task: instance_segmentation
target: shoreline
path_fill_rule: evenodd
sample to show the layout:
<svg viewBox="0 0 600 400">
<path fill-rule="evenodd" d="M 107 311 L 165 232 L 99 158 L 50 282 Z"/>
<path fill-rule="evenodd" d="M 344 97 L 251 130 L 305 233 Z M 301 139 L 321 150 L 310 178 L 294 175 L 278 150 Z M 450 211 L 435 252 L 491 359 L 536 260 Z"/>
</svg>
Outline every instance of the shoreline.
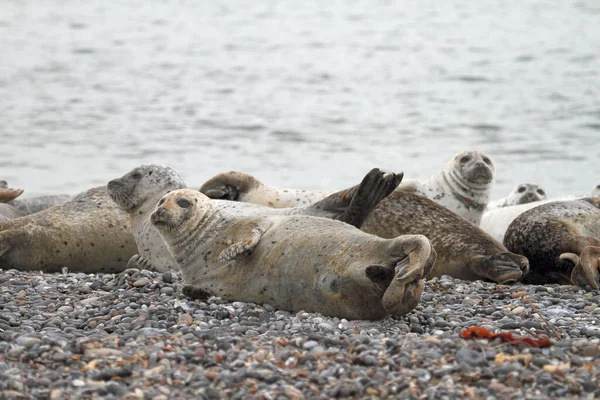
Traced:
<svg viewBox="0 0 600 400">
<path fill-rule="evenodd" d="M 218 398 L 297 399 L 341 397 L 508 398 L 600 397 L 600 291 L 588 292 L 572 286 L 499 285 L 480 281 L 468 282 L 445 277 L 428 280 L 419 306 L 408 315 L 376 321 L 347 321 L 312 313 L 279 311 L 270 306 L 211 298 L 207 303 L 187 300 L 181 293 L 182 284 L 175 272 L 162 274 L 146 271 L 129 271 L 119 274 L 52 274 L 0 270 L 0 398 L 31 399 L 111 398 L 124 399 Z M 536 333 L 549 333 L 554 345 L 544 349 L 493 341 L 460 339 L 461 330 L 478 325 L 493 331 L 508 331 L 518 336 L 532 337 Z"/>
</svg>

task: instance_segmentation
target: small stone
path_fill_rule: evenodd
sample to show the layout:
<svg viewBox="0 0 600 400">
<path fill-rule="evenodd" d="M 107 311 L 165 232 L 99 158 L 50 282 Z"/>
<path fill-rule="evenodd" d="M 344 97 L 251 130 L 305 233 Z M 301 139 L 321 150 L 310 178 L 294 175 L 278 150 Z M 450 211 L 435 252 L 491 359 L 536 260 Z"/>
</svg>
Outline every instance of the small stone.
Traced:
<svg viewBox="0 0 600 400">
<path fill-rule="evenodd" d="M 148 285 L 150 282 L 150 280 L 146 278 L 141 278 L 133 282 L 132 286 L 137 287 L 142 287 Z"/>
<path fill-rule="evenodd" d="M 306 342 L 305 342 L 302 347 L 307 350 L 310 350 L 318 346 L 318 342 L 310 340 Z"/>
<path fill-rule="evenodd" d="M 86 357 L 95 358 L 110 356 L 120 356 L 122 355 L 122 351 L 116 349 L 108 348 L 92 348 L 90 349 L 86 349 L 84 353 Z"/>
<path fill-rule="evenodd" d="M 49 398 L 52 400 L 57 400 L 63 398 L 63 390 L 59 389 L 55 389 L 51 391 L 50 394 Z"/>
<path fill-rule="evenodd" d="M 170 295 L 174 293 L 175 291 L 172 287 L 166 286 L 160 289 L 160 293 L 163 294 Z"/>
<path fill-rule="evenodd" d="M 173 282 L 173 277 L 171 272 L 169 271 L 167 271 L 162 274 L 162 279 L 164 283 L 168 283 L 169 284 Z"/>
<path fill-rule="evenodd" d="M 245 334 L 249 337 L 254 337 L 259 336 L 259 332 L 255 330 L 249 329 L 251 330 L 247 330 Z"/>
<path fill-rule="evenodd" d="M 35 346 L 33 345 L 37 345 L 42 344 L 42 340 L 38 338 L 26 336 L 21 336 L 16 339 L 16 343 L 19 345 L 29 348 Z"/>
<path fill-rule="evenodd" d="M 178 320 L 178 325 L 188 326 L 193 324 L 193 317 L 190 315 L 186 313 L 183 313 L 179 315 Z"/>
<path fill-rule="evenodd" d="M 456 360 L 460 363 L 465 363 L 471 366 L 483 366 L 488 365 L 485 356 L 480 352 L 468 349 L 463 348 L 458 351 L 455 356 Z"/>
<path fill-rule="evenodd" d="M 69 313 L 73 311 L 74 309 L 73 307 L 69 306 L 62 306 L 57 309 L 58 312 Z"/>
<path fill-rule="evenodd" d="M 72 385 L 75 387 L 81 387 L 85 386 L 85 382 L 81 380 L 77 379 L 72 381 Z"/>
<path fill-rule="evenodd" d="M 518 315 L 524 312 L 525 311 L 525 307 L 521 306 L 517 306 L 519 307 L 515 307 L 511 312 L 512 313 Z"/>
<path fill-rule="evenodd" d="M 288 385 L 285 385 L 284 389 L 286 396 L 287 396 L 292 400 L 304 400 L 304 396 L 301 391 L 300 391 L 292 386 Z"/>
</svg>

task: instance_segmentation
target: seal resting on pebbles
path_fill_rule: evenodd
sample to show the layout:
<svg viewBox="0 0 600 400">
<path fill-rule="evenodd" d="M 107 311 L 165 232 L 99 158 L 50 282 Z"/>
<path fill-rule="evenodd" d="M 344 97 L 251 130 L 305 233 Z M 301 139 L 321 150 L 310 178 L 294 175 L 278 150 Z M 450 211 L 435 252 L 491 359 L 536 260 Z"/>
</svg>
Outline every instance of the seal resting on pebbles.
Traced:
<svg viewBox="0 0 600 400">
<path fill-rule="evenodd" d="M 160 200 L 151 216 L 151 221 L 164 238 L 181 271 L 184 282 L 193 287 L 228 300 L 270 304 L 281 309 L 296 311 L 302 310 L 349 319 L 381 319 L 388 315 L 404 315 L 418 304 L 424 285 L 422 278 L 426 275 L 435 258 L 429 241 L 423 235 L 406 236 L 388 240 L 369 235 L 347 224 L 338 221 L 308 216 L 275 216 L 239 217 L 199 192 L 187 189 L 170 192 Z"/>
<path fill-rule="evenodd" d="M 35 214 L 0 223 L 0 268 L 7 269 L 14 268 L 20 270 L 40 270 L 48 272 L 57 272 L 66 267 L 73 271 L 89 273 L 122 271 L 126 266 L 127 260 L 137 251 L 127 214 L 119 209 L 108 196 L 105 187 L 97 187 L 84 192 L 71 201 L 49 208 Z"/>
<path fill-rule="evenodd" d="M 21 199 L 15 199 L 23 193 L 23 189 L 9 189 L 6 181 L 0 181 L 0 222 L 20 217 L 38 212 L 53 206 L 59 204 L 69 201 L 71 197 L 67 195 L 55 195 L 39 196 L 31 198 Z"/>
<path fill-rule="evenodd" d="M 113 201 L 123 210 L 129 214 L 138 251 L 129 261 L 128 267 L 133 268 L 163 271 L 177 266 L 163 240 L 148 218 L 161 197 L 173 190 L 185 188 L 186 184 L 176 171 L 166 165 L 143 165 L 134 169 L 122 177 L 109 182 L 107 186 L 108 193 Z M 251 204 L 216 200 L 222 208 L 233 214 L 241 216 L 291 215 L 308 215 L 340 220 L 355 226 L 360 227 L 368 215 L 380 201 L 397 187 L 402 178 L 402 174 L 387 173 L 375 168 L 366 175 L 360 185 L 344 191 L 337 192 L 310 206 L 291 209 L 277 209 Z"/>
<path fill-rule="evenodd" d="M 490 203 L 486 211 L 491 209 L 535 202 L 542 201 L 547 199 L 546 192 L 539 185 L 525 183 L 517 186 L 507 197 Z"/>
<path fill-rule="evenodd" d="M 571 284 L 580 286 L 585 289 L 599 289 L 600 247 L 600 198 L 596 197 L 565 201 L 552 202 L 538 206 L 519 215 L 510 225 L 505 235 L 504 242 L 507 248 L 528 258 L 531 265 L 531 271 L 525 282 L 540 284 L 549 283 Z"/>
<path fill-rule="evenodd" d="M 401 183 L 397 190 L 415 193 L 425 196 L 444 206 L 478 226 L 488 201 L 494 178 L 494 166 L 491 159 L 485 154 L 475 151 L 466 151 L 456 155 L 444 168 L 441 172 L 424 181 L 408 180 Z M 332 191 L 321 191 L 290 189 L 284 189 L 266 185 L 250 175 L 240 172 L 228 172 L 219 174 L 210 179 L 201 186 L 200 191 L 213 199 L 217 198 L 259 204 L 275 208 L 290 207 L 295 207 L 317 201 L 332 193 Z"/>
<path fill-rule="evenodd" d="M 466 280 L 483 279 L 501 283 L 519 280 L 528 273 L 529 265 L 525 257 L 509 252 L 502 244 L 495 240 L 478 227 L 460 217 L 446 208 L 422 196 L 412 193 L 401 192 L 396 190 L 384 199 L 367 218 L 361 229 L 365 232 L 388 238 L 404 235 L 422 234 L 429 238 L 437 253 L 437 262 L 427 277 L 447 275 Z"/>
</svg>

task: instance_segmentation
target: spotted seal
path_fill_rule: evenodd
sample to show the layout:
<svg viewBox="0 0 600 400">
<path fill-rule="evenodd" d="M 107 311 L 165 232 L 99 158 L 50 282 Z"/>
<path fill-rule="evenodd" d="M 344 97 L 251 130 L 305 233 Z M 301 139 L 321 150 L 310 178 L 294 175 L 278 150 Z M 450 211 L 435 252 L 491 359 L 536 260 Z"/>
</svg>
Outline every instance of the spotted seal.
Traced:
<svg viewBox="0 0 600 400">
<path fill-rule="evenodd" d="M 9 189 L 6 181 L 0 181 L 0 222 L 35 213 L 56 205 L 63 203 L 71 199 L 70 195 L 50 195 L 16 199 L 23 193 L 22 189 Z"/>
<path fill-rule="evenodd" d="M 163 271 L 176 267 L 175 263 L 162 238 L 150 223 L 149 216 L 158 201 L 168 192 L 186 187 L 185 183 L 175 170 L 165 165 L 150 164 L 137 167 L 120 178 L 112 180 L 107 185 L 108 194 L 119 207 L 129 214 L 139 252 L 130 259 L 127 267 Z M 360 227 L 367 216 L 380 201 L 397 187 L 402 178 L 403 174 L 387 173 L 375 168 L 368 173 L 360 184 L 350 189 L 332 194 L 321 201 L 309 206 L 292 209 L 277 209 L 246 203 L 239 203 L 228 201 L 219 201 L 221 207 L 236 215 L 243 216 L 286 215 L 309 215 L 335 219 Z"/>
<path fill-rule="evenodd" d="M 541 201 L 546 200 L 547 196 L 545 190 L 538 185 L 525 183 L 519 185 L 505 198 L 497 200 L 489 203 L 486 211 L 498 208 Z"/>
<path fill-rule="evenodd" d="M 198 191 L 183 189 L 170 192 L 161 199 L 151 215 L 151 221 L 164 238 L 181 271 L 184 282 L 202 292 L 219 296 L 227 300 L 270 304 L 281 309 L 293 311 L 303 310 L 346 319 L 380 319 L 390 315 L 404 315 L 418 304 L 424 286 L 423 279 L 434 260 L 435 254 L 428 240 L 420 235 L 406 236 L 388 240 L 369 235 L 348 224 L 328 219 L 309 216 L 285 216 L 239 217 Z"/>
<path fill-rule="evenodd" d="M 600 289 L 599 275 L 600 259 L 600 197 L 590 197 L 568 201 L 554 201 L 536 207 L 522 213 L 509 225 L 504 238 L 504 244 L 512 251 L 528 257 L 532 269 L 525 281 L 538 284 L 551 283 L 568 283 L 588 289 Z"/>
<path fill-rule="evenodd" d="M 456 155 L 444 168 L 441 172 L 424 181 L 410 180 L 402 181 L 397 190 L 415 193 L 425 196 L 444 206 L 478 226 L 484 210 L 488 203 L 490 191 L 494 181 L 494 166 L 492 160 L 486 155 L 477 151 L 466 151 Z M 213 199 L 218 198 L 264 205 L 276 208 L 287 207 L 295 207 L 317 201 L 332 193 L 331 191 L 302 190 L 298 189 L 284 189 L 266 185 L 261 182 L 253 176 L 240 172 L 229 172 L 219 174 L 208 180 L 201 186 L 200 191 Z"/>
<path fill-rule="evenodd" d="M 137 252 L 130 225 L 128 215 L 119 209 L 108 196 L 105 187 L 97 187 L 84 192 L 71 201 L 52 207 L 31 215 L 0 223 L 0 268 L 4 269 L 15 268 L 21 270 L 41 270 L 49 272 L 56 272 L 66 267 L 73 271 L 90 273 L 101 272 L 116 272 L 125 269 L 127 260 Z"/>
</svg>

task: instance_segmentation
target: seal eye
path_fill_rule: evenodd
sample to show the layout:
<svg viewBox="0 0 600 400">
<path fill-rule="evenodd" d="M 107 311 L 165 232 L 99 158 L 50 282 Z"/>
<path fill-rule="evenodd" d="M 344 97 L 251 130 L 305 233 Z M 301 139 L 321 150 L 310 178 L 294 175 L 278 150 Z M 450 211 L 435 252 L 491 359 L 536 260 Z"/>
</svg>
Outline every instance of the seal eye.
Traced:
<svg viewBox="0 0 600 400">
<path fill-rule="evenodd" d="M 538 194 L 542 195 L 546 195 L 545 194 L 544 190 L 540 189 L 537 190 Z"/>
<path fill-rule="evenodd" d="M 138 172 L 137 172 L 133 174 L 132 177 L 135 180 L 140 180 L 142 176 L 142 174 Z"/>
<path fill-rule="evenodd" d="M 526 189 L 525 186 L 520 186 L 517 191 L 519 192 L 517 193 L 521 193 L 525 192 Z"/>
<path fill-rule="evenodd" d="M 183 198 L 178 198 L 176 201 L 177 205 L 182 208 L 187 208 L 191 206 L 191 204 L 187 199 Z"/>
<path fill-rule="evenodd" d="M 160 205 L 164 204 L 164 203 L 166 200 L 166 198 L 164 197 L 160 199 L 158 203 L 158 205 Z"/>
<path fill-rule="evenodd" d="M 463 164 L 464 164 L 471 160 L 471 157 L 469 156 L 464 156 L 460 159 L 460 163 Z"/>
<path fill-rule="evenodd" d="M 491 160 L 487 157 L 483 157 L 483 160 L 486 164 L 491 165 L 492 165 L 492 164 Z"/>
</svg>

